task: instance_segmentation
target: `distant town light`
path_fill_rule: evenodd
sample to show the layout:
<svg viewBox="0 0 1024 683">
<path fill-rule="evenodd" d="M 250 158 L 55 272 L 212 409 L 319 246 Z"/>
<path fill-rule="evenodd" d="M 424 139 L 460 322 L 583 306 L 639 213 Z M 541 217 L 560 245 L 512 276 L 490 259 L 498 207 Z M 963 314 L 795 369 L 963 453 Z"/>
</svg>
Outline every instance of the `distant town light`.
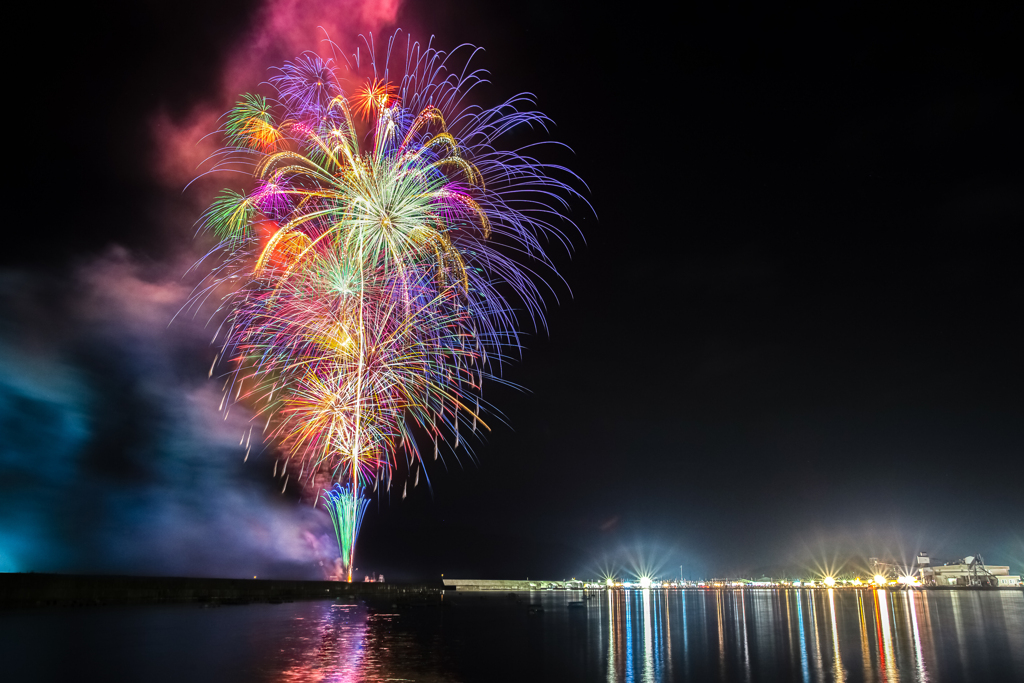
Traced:
<svg viewBox="0 0 1024 683">
<path fill-rule="evenodd" d="M 639 578 L 639 583 L 641 588 L 650 588 L 651 584 L 651 578 L 644 576 Z"/>
<path fill-rule="evenodd" d="M 828 587 L 832 587 L 835 586 L 836 582 L 835 578 L 830 576 L 826 576 L 823 581 Z"/>
<path fill-rule="evenodd" d="M 874 577 L 874 583 L 880 586 L 886 584 L 886 580 L 885 577 L 877 573 Z"/>
</svg>

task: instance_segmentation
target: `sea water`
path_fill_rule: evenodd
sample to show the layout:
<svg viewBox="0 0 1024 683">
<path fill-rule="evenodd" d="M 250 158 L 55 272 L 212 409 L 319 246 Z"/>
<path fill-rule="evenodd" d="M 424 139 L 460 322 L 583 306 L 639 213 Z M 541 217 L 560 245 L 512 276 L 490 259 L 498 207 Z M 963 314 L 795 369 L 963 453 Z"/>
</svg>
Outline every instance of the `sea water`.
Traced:
<svg viewBox="0 0 1024 683">
<path fill-rule="evenodd" d="M 412 604 L 318 601 L 209 607 L 177 605 L 0 611 L 0 679 L 8 682 L 87 680 L 157 682 L 167 681 L 266 682 L 538 682 L 779 681 L 876 681 L 881 682 L 1024 681 L 1024 591 L 934 591 L 746 589 L 742 590 L 620 590 L 592 593 L 553 591 L 526 593 L 447 593 L 441 598 Z"/>
</svg>

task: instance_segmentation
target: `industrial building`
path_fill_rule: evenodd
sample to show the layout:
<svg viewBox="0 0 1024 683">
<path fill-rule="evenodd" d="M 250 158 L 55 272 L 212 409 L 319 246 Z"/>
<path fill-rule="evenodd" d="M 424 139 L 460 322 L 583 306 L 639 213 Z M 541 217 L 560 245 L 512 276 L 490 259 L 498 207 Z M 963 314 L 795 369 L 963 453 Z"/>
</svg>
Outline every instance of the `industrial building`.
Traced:
<svg viewBox="0 0 1024 683">
<path fill-rule="evenodd" d="M 970 556 L 941 565 L 933 565 L 928 553 L 921 552 L 917 559 L 917 573 L 921 584 L 928 586 L 967 586 L 990 587 L 1013 587 L 1022 585 L 1020 575 L 1010 575 L 1008 566 L 985 565 L 981 555 Z"/>
</svg>

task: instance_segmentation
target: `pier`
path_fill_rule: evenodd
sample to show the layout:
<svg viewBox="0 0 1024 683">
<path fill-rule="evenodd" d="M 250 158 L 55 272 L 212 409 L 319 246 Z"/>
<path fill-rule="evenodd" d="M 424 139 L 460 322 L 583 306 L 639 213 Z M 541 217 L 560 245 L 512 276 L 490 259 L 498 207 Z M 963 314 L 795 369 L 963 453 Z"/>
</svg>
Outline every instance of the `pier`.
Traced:
<svg viewBox="0 0 1024 683">
<path fill-rule="evenodd" d="M 441 583 L 401 584 L 354 582 L 210 578 L 77 575 L 35 573 L 0 573 L 0 609 L 53 606 L 113 605 L 168 603 L 234 604 L 291 602 L 297 600 L 374 598 L 379 599 L 404 600 L 440 595 L 443 589 Z"/>
</svg>

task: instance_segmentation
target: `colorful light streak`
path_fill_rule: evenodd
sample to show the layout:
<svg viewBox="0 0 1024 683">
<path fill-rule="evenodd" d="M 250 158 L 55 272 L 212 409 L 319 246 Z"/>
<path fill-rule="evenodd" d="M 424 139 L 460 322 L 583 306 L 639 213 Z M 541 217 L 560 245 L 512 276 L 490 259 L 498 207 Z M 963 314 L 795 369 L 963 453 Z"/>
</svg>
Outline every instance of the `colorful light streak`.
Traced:
<svg viewBox="0 0 1024 683">
<path fill-rule="evenodd" d="M 247 192 L 224 190 L 204 216 L 204 226 L 219 242 L 207 258 L 213 271 L 192 299 L 197 304 L 217 293 L 224 316 L 217 359 L 228 365 L 222 410 L 241 400 L 253 409 L 266 437 L 287 453 L 281 474 L 291 468 L 305 487 L 319 474 L 347 484 L 322 496 L 334 519 L 348 580 L 366 489 L 387 489 L 402 475 L 417 483 L 429 455 L 438 458 L 440 443 L 458 449 L 467 430 L 490 429 L 483 417 L 482 386 L 519 346 L 520 314 L 543 325 L 543 305 L 533 272 L 518 264 L 522 258 L 554 271 L 541 240 L 550 236 L 566 242 L 553 221 L 560 221 L 576 176 L 559 167 L 542 164 L 523 150 L 501 150 L 500 137 L 514 128 L 545 129 L 550 122 L 541 112 L 519 109 L 533 100 L 522 94 L 490 110 L 462 105 L 467 93 L 483 81 L 483 72 L 452 64 L 452 56 L 409 40 L 403 53 L 392 36 L 380 62 L 371 39 L 365 51 L 337 61 L 308 53 L 280 68 L 269 82 L 273 96 L 245 95 L 224 119 L 225 148 L 214 157 L 213 170 L 242 172 L 254 186 Z"/>
<path fill-rule="evenodd" d="M 351 581 L 355 545 L 365 512 L 369 504 L 369 499 L 364 497 L 362 488 L 357 486 L 335 484 L 333 489 L 322 494 L 323 502 L 331 517 L 334 527 L 343 567 L 348 572 L 348 579 Z"/>
</svg>

